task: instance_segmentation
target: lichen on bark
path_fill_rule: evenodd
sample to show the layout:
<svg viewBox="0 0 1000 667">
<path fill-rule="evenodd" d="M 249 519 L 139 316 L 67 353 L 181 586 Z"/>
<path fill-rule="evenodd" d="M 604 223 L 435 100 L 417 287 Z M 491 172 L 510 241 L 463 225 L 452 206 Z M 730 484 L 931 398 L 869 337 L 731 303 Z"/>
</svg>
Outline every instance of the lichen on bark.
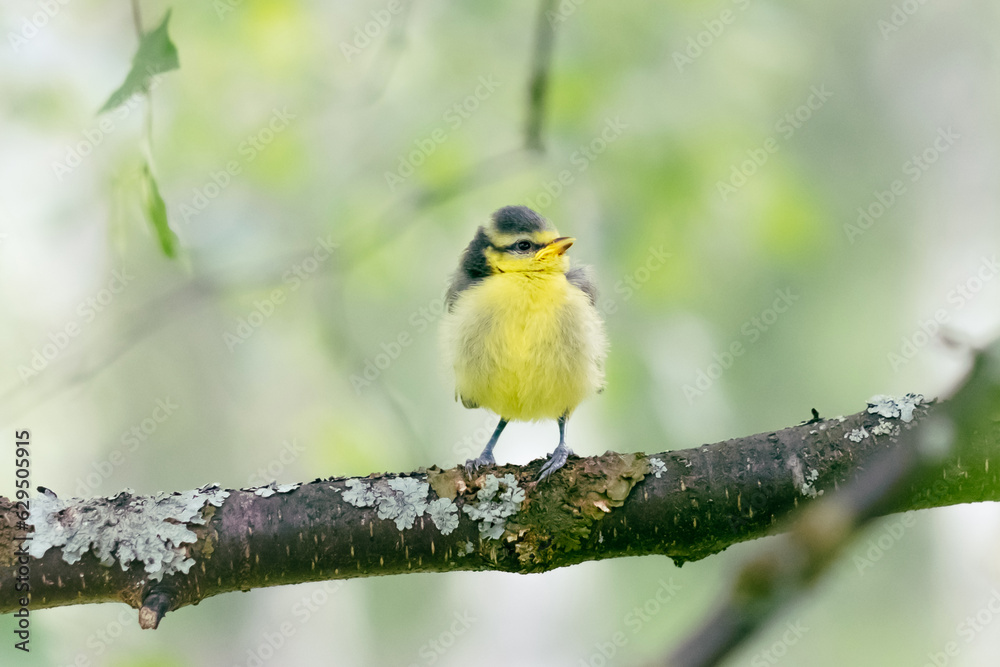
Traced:
<svg viewBox="0 0 1000 667">
<path fill-rule="evenodd" d="M 176 493 L 161 493 L 151 497 L 136 496 L 127 490 L 106 498 L 84 499 L 60 499 L 48 489 L 33 499 L 30 516 L 27 522 L 33 528 L 29 550 L 31 557 L 40 558 L 51 548 L 60 548 L 63 560 L 69 564 L 75 564 L 90 551 L 106 566 L 118 563 L 123 571 L 128 570 L 133 562 L 141 562 L 150 581 L 178 572 L 187 573 L 195 561 L 190 556 L 201 535 L 192 528 L 206 526 L 216 507 L 221 506 L 230 493 L 216 485 L 208 485 L 199 489 Z M 212 507 L 212 513 L 204 513 L 205 507 Z"/>
</svg>

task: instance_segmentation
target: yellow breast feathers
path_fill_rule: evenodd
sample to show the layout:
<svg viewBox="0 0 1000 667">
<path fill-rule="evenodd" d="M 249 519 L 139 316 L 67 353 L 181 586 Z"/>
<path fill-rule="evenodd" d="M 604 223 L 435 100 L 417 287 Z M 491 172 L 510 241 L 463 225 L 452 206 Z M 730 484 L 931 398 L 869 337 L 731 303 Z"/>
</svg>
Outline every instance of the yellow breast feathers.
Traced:
<svg viewBox="0 0 1000 667">
<path fill-rule="evenodd" d="M 444 343 L 454 367 L 458 394 L 465 405 L 486 407 L 508 420 L 536 420 L 569 414 L 583 399 L 603 387 L 603 369 L 607 343 L 600 317 L 587 295 L 568 281 L 564 273 L 518 272 L 493 274 L 462 293 L 444 322 Z"/>
</svg>

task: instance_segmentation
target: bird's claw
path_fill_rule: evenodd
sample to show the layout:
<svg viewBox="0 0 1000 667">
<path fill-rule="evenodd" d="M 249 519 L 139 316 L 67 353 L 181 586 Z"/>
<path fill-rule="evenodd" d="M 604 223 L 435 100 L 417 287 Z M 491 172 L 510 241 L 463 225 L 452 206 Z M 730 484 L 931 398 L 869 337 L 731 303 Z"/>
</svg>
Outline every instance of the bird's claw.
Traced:
<svg viewBox="0 0 1000 667">
<path fill-rule="evenodd" d="M 543 466 L 538 477 L 538 481 L 542 481 L 548 477 L 553 473 L 565 465 L 569 456 L 574 454 L 572 450 L 564 444 L 560 443 L 550 456 L 548 460 Z"/>
<path fill-rule="evenodd" d="M 464 466 L 467 474 L 472 475 L 480 468 L 486 466 L 495 465 L 496 461 L 492 455 L 483 454 L 474 459 L 468 459 Z"/>
</svg>

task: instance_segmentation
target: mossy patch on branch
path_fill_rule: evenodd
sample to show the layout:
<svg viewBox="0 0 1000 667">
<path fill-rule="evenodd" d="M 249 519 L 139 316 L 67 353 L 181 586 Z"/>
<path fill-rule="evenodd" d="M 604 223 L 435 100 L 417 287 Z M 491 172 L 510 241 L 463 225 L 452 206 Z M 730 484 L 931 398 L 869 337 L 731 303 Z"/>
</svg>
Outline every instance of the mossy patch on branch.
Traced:
<svg viewBox="0 0 1000 667">
<path fill-rule="evenodd" d="M 468 489 L 464 472 L 461 467 L 457 467 L 446 470 L 434 466 L 426 470 L 427 482 L 439 498 L 446 498 L 453 501 L 458 495 L 465 493 Z"/>
<path fill-rule="evenodd" d="M 557 565 L 564 555 L 581 549 L 584 541 L 590 536 L 592 525 L 617 508 L 622 506 L 634 487 L 650 472 L 650 465 L 646 456 L 640 453 L 620 453 L 608 452 L 599 457 L 571 461 L 560 474 L 546 480 L 532 489 L 520 512 L 506 527 L 517 537 L 516 552 L 521 565 L 536 565 L 538 570 L 546 570 Z"/>
</svg>

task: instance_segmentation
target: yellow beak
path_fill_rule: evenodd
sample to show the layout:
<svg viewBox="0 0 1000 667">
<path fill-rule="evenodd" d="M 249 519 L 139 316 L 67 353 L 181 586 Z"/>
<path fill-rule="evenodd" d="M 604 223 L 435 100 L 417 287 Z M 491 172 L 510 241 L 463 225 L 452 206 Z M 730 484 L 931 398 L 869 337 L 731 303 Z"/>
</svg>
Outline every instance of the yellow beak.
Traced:
<svg viewBox="0 0 1000 667">
<path fill-rule="evenodd" d="M 555 239 L 536 252 L 535 259 L 544 261 L 563 254 L 574 244 L 576 238 L 568 237 L 560 237 Z"/>
</svg>

